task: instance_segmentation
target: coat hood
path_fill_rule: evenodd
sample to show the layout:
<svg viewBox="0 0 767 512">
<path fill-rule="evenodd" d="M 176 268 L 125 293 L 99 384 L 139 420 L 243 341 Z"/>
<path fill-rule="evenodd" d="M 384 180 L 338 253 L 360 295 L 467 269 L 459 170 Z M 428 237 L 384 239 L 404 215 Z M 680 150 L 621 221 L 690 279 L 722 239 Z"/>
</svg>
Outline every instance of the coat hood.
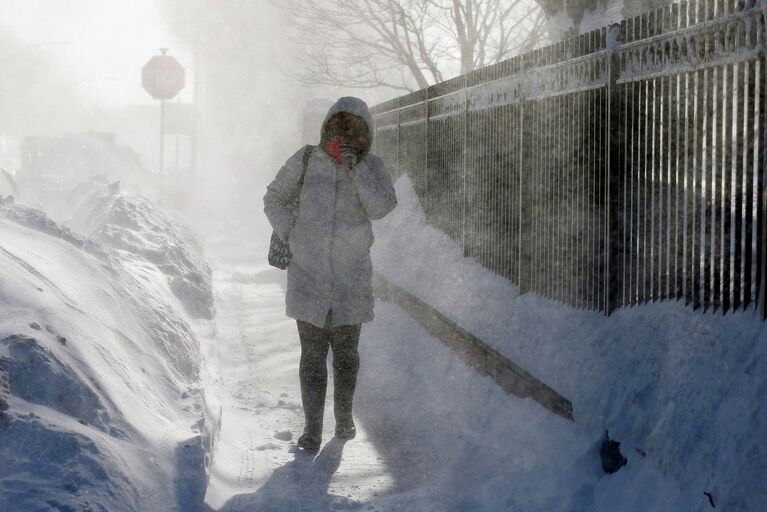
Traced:
<svg viewBox="0 0 767 512">
<path fill-rule="evenodd" d="M 347 96 L 348 97 L 342 97 L 336 101 L 334 105 L 330 108 L 323 121 L 320 135 L 324 135 L 326 129 L 326 125 L 329 119 L 334 115 L 341 112 L 346 112 L 360 117 L 366 122 L 369 132 L 370 145 L 372 146 L 375 134 L 375 128 L 373 118 L 366 103 L 359 98 Z M 371 149 L 368 146 L 366 153 Z"/>
</svg>

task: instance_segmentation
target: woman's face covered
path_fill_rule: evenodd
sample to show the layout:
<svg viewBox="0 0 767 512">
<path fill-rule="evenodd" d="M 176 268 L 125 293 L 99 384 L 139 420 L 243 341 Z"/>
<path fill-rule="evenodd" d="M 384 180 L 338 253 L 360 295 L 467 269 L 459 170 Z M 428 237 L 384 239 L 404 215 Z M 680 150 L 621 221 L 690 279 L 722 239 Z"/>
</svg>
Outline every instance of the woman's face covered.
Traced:
<svg viewBox="0 0 767 512">
<path fill-rule="evenodd" d="M 331 117 L 326 124 L 325 131 L 326 144 L 330 147 L 339 147 L 345 145 L 351 145 L 355 147 L 359 155 L 366 153 L 369 148 L 370 141 L 367 123 L 361 117 L 345 112 L 340 112 Z"/>
</svg>

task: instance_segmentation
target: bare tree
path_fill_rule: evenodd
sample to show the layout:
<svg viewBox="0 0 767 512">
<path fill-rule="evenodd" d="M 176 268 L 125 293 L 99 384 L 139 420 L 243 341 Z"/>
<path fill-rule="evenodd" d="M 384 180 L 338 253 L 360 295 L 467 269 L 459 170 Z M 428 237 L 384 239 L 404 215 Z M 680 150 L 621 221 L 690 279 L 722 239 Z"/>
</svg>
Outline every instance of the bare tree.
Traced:
<svg viewBox="0 0 767 512">
<path fill-rule="evenodd" d="M 198 103 L 204 141 L 200 145 L 209 153 L 199 158 L 218 164 L 224 156 L 258 147 L 260 152 L 281 153 L 282 136 L 274 143 L 258 145 L 265 133 L 288 134 L 299 121 L 300 114 L 294 105 L 305 100 L 307 94 L 332 96 L 353 87 L 369 89 L 380 98 L 392 91 L 405 92 L 430 85 L 466 70 L 507 58 L 536 44 L 545 30 L 543 15 L 533 0 L 342 0 L 158 0 L 159 11 L 178 40 L 173 46 L 183 44 L 195 54 L 195 86 L 199 92 Z M 272 73 L 277 66 L 284 73 Z M 291 87 L 303 83 L 312 87 Z"/>
<path fill-rule="evenodd" d="M 451 75 L 466 73 L 474 69 L 503 60 L 534 47 L 543 37 L 545 17 L 543 11 L 530 0 L 305 0 L 298 6 L 293 0 L 274 0 L 276 4 L 291 12 L 299 40 L 305 48 L 302 66 L 289 73 L 304 84 L 368 88 L 384 86 L 405 91 L 443 81 Z"/>
</svg>

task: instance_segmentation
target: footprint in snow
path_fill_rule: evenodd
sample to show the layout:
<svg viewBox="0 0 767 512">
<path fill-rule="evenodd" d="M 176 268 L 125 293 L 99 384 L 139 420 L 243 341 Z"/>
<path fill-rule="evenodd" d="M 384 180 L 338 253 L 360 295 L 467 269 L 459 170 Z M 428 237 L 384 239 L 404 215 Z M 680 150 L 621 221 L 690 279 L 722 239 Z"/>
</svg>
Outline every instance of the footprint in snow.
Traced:
<svg viewBox="0 0 767 512">
<path fill-rule="evenodd" d="M 282 431 L 274 433 L 274 438 L 283 441 L 291 441 L 293 436 L 291 432 L 287 431 Z"/>
<path fill-rule="evenodd" d="M 255 449 L 258 451 L 273 450 L 278 450 L 282 447 L 273 443 L 267 443 L 257 446 Z"/>
</svg>

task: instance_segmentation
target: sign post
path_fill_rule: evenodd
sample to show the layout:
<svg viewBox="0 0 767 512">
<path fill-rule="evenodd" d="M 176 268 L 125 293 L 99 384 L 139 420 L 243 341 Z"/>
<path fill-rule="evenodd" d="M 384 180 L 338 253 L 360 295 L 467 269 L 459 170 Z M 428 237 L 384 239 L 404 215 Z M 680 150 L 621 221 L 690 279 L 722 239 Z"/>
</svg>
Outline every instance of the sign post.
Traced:
<svg viewBox="0 0 767 512">
<path fill-rule="evenodd" d="M 142 87 L 155 99 L 160 100 L 160 137 L 158 170 L 161 181 L 161 187 L 164 188 L 163 178 L 164 164 L 165 109 L 165 102 L 174 98 L 185 87 L 185 69 L 174 57 L 167 55 L 168 48 L 160 48 L 161 54 L 153 56 L 142 68 Z"/>
<path fill-rule="evenodd" d="M 159 150 L 158 170 L 161 182 L 161 189 L 164 190 L 164 151 L 165 129 L 165 99 L 160 99 L 160 127 Z"/>
</svg>

